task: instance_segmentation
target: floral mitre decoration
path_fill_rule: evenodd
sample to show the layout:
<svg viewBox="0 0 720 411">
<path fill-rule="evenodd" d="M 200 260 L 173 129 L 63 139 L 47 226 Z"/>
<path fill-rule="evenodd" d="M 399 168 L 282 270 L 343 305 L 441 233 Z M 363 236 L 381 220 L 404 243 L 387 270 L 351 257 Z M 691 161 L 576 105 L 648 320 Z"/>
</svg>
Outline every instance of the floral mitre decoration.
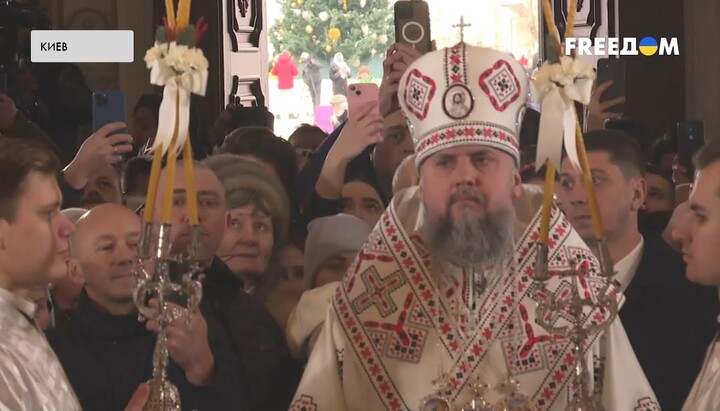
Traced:
<svg viewBox="0 0 720 411">
<path fill-rule="evenodd" d="M 543 166 L 548 158 L 559 170 L 563 145 L 563 141 L 569 159 L 575 166 L 579 167 L 579 160 L 577 154 L 575 134 L 577 118 L 574 103 L 576 101 L 586 105 L 590 101 L 595 73 L 592 67 L 582 60 L 572 56 L 561 56 L 557 62 L 547 62 L 540 67 L 531 81 L 531 88 L 534 98 L 541 103 L 540 110 L 541 115 L 539 129 L 536 162 L 537 169 Z"/>
<path fill-rule="evenodd" d="M 151 84 L 164 87 L 163 98 L 160 108 L 158 131 L 150 152 L 161 146 L 163 154 L 172 146 L 179 153 L 188 137 L 189 123 L 190 93 L 204 96 L 206 91 L 209 64 L 201 49 L 197 46 L 203 35 L 207 32 L 208 26 L 201 17 L 195 25 L 178 23 L 165 17 L 163 21 L 165 25 L 157 29 L 154 46 L 147 50 L 144 60 L 150 70 Z"/>
</svg>

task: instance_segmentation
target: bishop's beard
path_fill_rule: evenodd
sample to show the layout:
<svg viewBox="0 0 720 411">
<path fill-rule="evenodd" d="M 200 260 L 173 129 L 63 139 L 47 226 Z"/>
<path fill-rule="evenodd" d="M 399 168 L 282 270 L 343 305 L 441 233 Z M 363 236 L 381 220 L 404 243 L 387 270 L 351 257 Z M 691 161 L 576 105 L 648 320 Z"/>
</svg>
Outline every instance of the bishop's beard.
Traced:
<svg viewBox="0 0 720 411">
<path fill-rule="evenodd" d="M 448 199 L 446 210 L 446 214 L 429 225 L 429 245 L 433 253 L 457 263 L 478 266 L 497 266 L 505 263 L 511 258 L 514 251 L 514 229 L 516 218 L 515 209 L 511 206 L 501 210 L 488 212 L 485 197 L 472 187 L 466 187 L 459 190 Z M 470 206 L 464 207 L 459 221 L 454 221 L 451 215 L 451 207 L 460 197 L 473 199 L 485 210 L 483 215 L 478 217 Z"/>
</svg>

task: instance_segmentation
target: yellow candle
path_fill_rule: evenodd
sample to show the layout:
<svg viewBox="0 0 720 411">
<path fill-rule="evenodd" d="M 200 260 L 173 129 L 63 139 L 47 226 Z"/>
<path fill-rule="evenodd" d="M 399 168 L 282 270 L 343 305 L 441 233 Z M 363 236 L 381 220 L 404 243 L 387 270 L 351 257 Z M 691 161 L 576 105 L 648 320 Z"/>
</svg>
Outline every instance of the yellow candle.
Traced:
<svg viewBox="0 0 720 411">
<path fill-rule="evenodd" d="M 593 181 L 586 150 L 584 143 L 582 131 L 578 122 L 576 122 L 576 142 L 579 160 L 583 174 L 584 184 L 588 198 L 595 235 L 596 239 L 600 240 L 605 238 L 605 236 L 596 196 L 594 189 Z"/>
<path fill-rule="evenodd" d="M 538 242 L 542 244 L 548 244 L 551 213 L 553 202 L 553 198 L 555 178 L 555 169 L 553 164 L 549 161 L 546 162 L 546 172 L 544 188 L 543 206 L 542 211 L 540 225 L 540 236 Z"/>
<path fill-rule="evenodd" d="M 158 148 L 153 155 L 150 177 L 144 210 L 143 218 L 146 223 L 152 223 L 157 194 L 157 190 L 159 182 L 162 158 L 162 149 Z"/>
<path fill-rule="evenodd" d="M 166 11 L 167 21 L 170 28 L 174 28 L 176 24 L 175 15 L 174 0 L 165 0 Z"/>
<path fill-rule="evenodd" d="M 179 0 L 177 15 L 176 24 L 177 22 L 177 32 L 179 33 L 187 27 L 189 23 L 190 17 L 191 0 Z"/>
<path fill-rule="evenodd" d="M 191 143 L 189 133 L 183 148 L 183 157 L 186 180 L 186 202 L 188 210 L 188 216 L 190 225 L 199 225 L 197 195 L 196 186 L 194 176 L 194 168 Z"/>
<path fill-rule="evenodd" d="M 166 183 L 163 201 L 163 206 L 161 216 L 161 222 L 164 224 L 171 224 L 173 197 L 175 178 L 177 154 L 175 147 L 178 135 L 179 125 L 179 91 L 177 91 L 176 96 L 175 119 L 172 139 L 168 148 L 167 162 L 165 170 Z"/>
<path fill-rule="evenodd" d="M 570 0 L 570 4 L 568 8 L 569 12 L 568 13 L 566 30 L 564 36 L 566 38 L 572 37 L 577 11 L 577 0 Z"/>
<path fill-rule="evenodd" d="M 163 201 L 163 205 L 161 219 L 162 224 L 170 224 L 172 216 L 173 195 L 176 167 L 176 162 L 177 156 L 175 150 L 170 150 L 168 155 L 167 164 L 165 169 L 166 183 Z"/>
</svg>

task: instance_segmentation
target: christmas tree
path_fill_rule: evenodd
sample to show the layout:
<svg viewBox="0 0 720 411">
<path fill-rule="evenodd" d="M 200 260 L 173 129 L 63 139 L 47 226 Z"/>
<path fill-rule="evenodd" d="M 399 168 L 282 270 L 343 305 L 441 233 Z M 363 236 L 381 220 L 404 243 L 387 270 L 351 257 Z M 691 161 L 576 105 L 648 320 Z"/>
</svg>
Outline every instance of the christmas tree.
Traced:
<svg viewBox="0 0 720 411">
<path fill-rule="evenodd" d="M 269 31 L 269 37 L 277 53 L 287 49 L 296 59 L 303 53 L 307 53 L 321 61 L 330 62 L 336 52 L 343 54 L 347 63 L 355 68 L 378 54 L 384 53 L 394 39 L 393 11 L 386 0 L 277 0 L 282 9 L 282 16 Z"/>
</svg>

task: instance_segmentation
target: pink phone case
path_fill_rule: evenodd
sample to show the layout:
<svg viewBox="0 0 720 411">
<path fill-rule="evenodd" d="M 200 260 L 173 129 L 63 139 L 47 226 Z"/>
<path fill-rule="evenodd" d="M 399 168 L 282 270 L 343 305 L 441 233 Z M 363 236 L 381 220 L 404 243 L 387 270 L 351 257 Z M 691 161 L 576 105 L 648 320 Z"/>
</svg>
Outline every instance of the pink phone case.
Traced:
<svg viewBox="0 0 720 411">
<path fill-rule="evenodd" d="M 379 87 L 374 83 L 358 83 L 356 84 L 352 84 L 348 86 L 348 92 L 347 96 L 348 102 L 348 118 L 353 118 L 353 112 L 357 111 L 360 106 L 372 101 L 379 102 Z M 379 105 L 376 105 L 374 112 L 379 114 Z"/>
</svg>

